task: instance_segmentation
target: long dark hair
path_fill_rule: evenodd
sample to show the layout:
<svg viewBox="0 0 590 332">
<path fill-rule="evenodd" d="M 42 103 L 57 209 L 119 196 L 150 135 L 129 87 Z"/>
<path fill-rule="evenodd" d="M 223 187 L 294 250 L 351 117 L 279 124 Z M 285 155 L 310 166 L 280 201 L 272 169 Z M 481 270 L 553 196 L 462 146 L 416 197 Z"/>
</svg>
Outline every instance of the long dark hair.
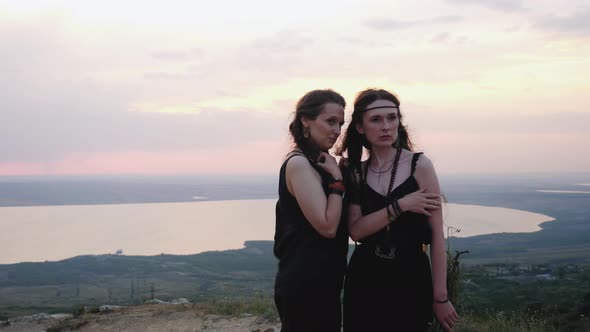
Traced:
<svg viewBox="0 0 590 332">
<path fill-rule="evenodd" d="M 304 118 L 311 120 L 315 120 L 323 110 L 326 103 L 335 103 L 345 108 L 346 104 L 344 99 L 341 95 L 334 91 L 329 89 L 323 90 L 314 90 L 305 94 L 297 103 L 293 121 L 289 124 L 289 130 L 295 147 L 299 149 L 312 160 L 316 160 L 320 152 L 319 148 L 316 144 L 312 143 L 309 139 L 304 137 L 304 129 L 301 119 Z"/>
<path fill-rule="evenodd" d="M 363 150 L 363 147 L 370 151 L 370 144 L 366 139 L 365 135 L 359 133 L 356 128 L 356 124 L 362 124 L 362 116 L 368 105 L 378 100 L 385 100 L 393 102 L 399 110 L 400 106 L 400 101 L 394 94 L 382 89 L 366 89 L 358 94 L 354 103 L 354 109 L 351 120 L 344 135 L 343 143 L 336 152 L 337 155 L 347 154 L 348 161 L 349 165 L 354 166 L 360 173 L 360 167 Z M 398 111 L 399 122 L 398 133 L 398 138 L 393 145 L 399 147 L 412 151 L 413 146 L 406 127 L 402 123 L 402 113 Z"/>
</svg>

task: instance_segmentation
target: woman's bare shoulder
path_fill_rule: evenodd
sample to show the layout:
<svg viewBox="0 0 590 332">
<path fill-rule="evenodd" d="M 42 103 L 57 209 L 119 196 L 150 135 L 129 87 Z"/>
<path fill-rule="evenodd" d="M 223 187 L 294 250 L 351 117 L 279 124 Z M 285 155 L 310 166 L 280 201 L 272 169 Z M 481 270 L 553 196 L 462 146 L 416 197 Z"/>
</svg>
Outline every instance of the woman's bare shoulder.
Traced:
<svg viewBox="0 0 590 332">
<path fill-rule="evenodd" d="M 421 169 L 425 169 L 434 168 L 434 166 L 432 160 L 429 158 L 423 153 L 421 153 L 416 163 L 416 170 Z"/>
<path fill-rule="evenodd" d="M 436 178 L 436 173 L 434 165 L 431 159 L 423 154 L 421 154 L 416 163 L 416 168 L 414 174 L 416 179 L 419 180 L 431 181 L 434 178 Z"/>
<path fill-rule="evenodd" d="M 297 170 L 311 168 L 311 167 L 310 163 L 308 159 L 305 155 L 298 153 L 292 153 L 294 154 L 289 154 L 287 157 L 288 159 L 286 167 L 290 170 Z"/>
</svg>

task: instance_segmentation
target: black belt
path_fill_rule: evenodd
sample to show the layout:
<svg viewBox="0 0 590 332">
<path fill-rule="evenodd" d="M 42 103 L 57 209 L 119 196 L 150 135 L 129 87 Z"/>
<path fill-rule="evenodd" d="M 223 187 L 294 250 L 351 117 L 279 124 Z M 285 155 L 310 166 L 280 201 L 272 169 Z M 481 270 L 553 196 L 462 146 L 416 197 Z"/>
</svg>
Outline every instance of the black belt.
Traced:
<svg viewBox="0 0 590 332">
<path fill-rule="evenodd" d="M 392 243 L 368 242 L 370 243 L 362 243 L 356 248 L 364 252 L 371 252 L 376 256 L 383 259 L 392 260 L 399 256 L 415 255 L 424 253 L 422 244 L 402 245 L 396 245 Z"/>
</svg>

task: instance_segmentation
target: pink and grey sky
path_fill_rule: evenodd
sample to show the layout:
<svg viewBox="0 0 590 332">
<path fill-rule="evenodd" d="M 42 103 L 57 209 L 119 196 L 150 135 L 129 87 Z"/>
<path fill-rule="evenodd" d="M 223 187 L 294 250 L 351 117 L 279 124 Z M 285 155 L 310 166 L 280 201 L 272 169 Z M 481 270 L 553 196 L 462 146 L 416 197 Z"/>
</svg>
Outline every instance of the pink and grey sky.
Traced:
<svg viewBox="0 0 590 332">
<path fill-rule="evenodd" d="M 590 4 L 586 1 L 511 0 L 325 1 L 197 1 L 181 0 L 155 1 L 39 1 L 0 1 L 0 175 L 131 174 L 245 174 L 275 174 L 289 146 L 287 128 L 296 100 L 310 89 L 332 88 L 348 99 L 347 119 L 356 93 L 368 87 L 384 87 L 399 95 L 406 120 L 419 150 L 427 152 L 440 173 L 590 172 Z"/>
</svg>

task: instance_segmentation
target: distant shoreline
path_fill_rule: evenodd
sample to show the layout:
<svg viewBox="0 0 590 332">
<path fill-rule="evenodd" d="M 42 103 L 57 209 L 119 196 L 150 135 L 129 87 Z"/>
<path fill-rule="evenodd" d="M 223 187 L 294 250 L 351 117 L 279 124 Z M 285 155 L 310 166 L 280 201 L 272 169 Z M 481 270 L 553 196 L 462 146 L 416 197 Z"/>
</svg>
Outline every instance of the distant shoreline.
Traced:
<svg viewBox="0 0 590 332">
<path fill-rule="evenodd" d="M 240 249 L 246 240 L 272 240 L 274 233 L 274 210 L 277 199 L 259 199 L 255 200 L 196 201 L 188 202 L 131 204 L 48 206 L 0 208 L 0 220 L 6 220 L 3 226 L 5 231 L 0 234 L 0 242 L 5 247 L 0 253 L 0 264 L 9 264 L 18 262 L 53 261 L 81 255 L 114 253 L 120 248 L 125 255 L 156 255 L 162 253 L 184 255 L 208 251 Z M 549 216 L 531 212 L 505 208 L 448 203 L 443 212 L 446 225 L 461 229 L 460 233 L 451 235 L 464 237 L 487 234 L 510 232 L 514 233 L 539 231 L 539 224 L 555 219 Z"/>
<path fill-rule="evenodd" d="M 530 211 L 510 208 L 465 204 L 457 204 L 449 203 L 444 206 L 443 215 L 443 219 L 445 223 L 445 228 L 451 226 L 462 231 L 458 232 L 453 232 L 452 236 L 464 238 L 474 236 L 502 233 L 527 233 L 536 232 L 543 229 L 539 226 L 546 222 L 556 221 L 556 219 L 550 216 Z M 459 210 L 456 220 L 453 220 L 453 210 Z"/>
<path fill-rule="evenodd" d="M 90 205 L 168 203 L 202 201 L 217 201 L 267 199 L 276 199 L 278 182 L 277 174 L 267 175 L 236 175 L 223 176 L 219 175 L 114 175 L 31 177 L 0 177 L 0 207 Z M 461 195 L 460 203 L 468 202 L 472 204 L 491 203 L 486 197 L 474 202 L 471 194 L 487 192 L 492 193 L 520 191 L 551 190 L 562 190 L 585 191 L 590 183 L 590 173 L 553 173 L 523 174 L 441 174 L 439 178 L 443 192 Z"/>
<path fill-rule="evenodd" d="M 590 191 L 569 190 L 536 190 L 536 192 L 545 193 L 549 193 L 568 194 L 590 194 Z"/>
</svg>

